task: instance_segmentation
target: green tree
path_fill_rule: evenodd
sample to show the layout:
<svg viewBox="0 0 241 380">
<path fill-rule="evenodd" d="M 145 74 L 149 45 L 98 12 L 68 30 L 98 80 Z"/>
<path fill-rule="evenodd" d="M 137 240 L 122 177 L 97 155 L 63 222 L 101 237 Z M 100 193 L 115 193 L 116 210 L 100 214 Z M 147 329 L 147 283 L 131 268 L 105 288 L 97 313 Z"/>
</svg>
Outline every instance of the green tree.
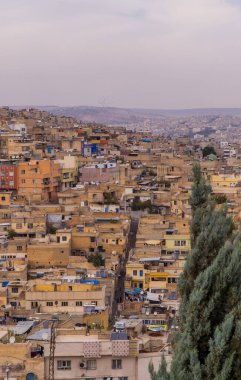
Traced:
<svg viewBox="0 0 241 380">
<path fill-rule="evenodd" d="M 187 258 L 184 270 L 179 280 L 179 291 L 182 298 L 182 302 L 180 308 L 180 313 L 181 317 L 185 318 L 185 308 L 194 285 L 194 282 L 199 273 L 209 266 L 213 259 L 217 254 L 219 250 L 232 232 L 233 228 L 233 223 L 231 218 L 227 217 L 227 211 L 225 207 L 219 210 L 215 210 L 215 202 L 211 203 L 210 202 L 209 196 L 211 192 L 211 186 L 207 185 L 202 175 L 200 165 L 196 163 L 193 167 L 193 184 L 190 202 L 192 209 L 192 222 L 190 227 L 192 251 L 190 255 Z"/>
<path fill-rule="evenodd" d="M 10 229 L 8 231 L 8 238 L 11 239 L 12 239 L 17 236 L 17 233 L 14 231 L 16 230 Z"/>
<path fill-rule="evenodd" d="M 57 228 L 53 226 L 50 226 L 49 229 L 49 234 L 56 234 L 57 230 Z"/>
<path fill-rule="evenodd" d="M 200 164 L 193 164 L 193 182 L 192 191 L 190 199 L 190 204 L 192 209 L 192 213 L 191 234 L 192 244 L 194 243 L 196 238 L 200 232 L 202 220 L 205 215 L 209 199 L 209 196 L 211 192 L 211 187 L 206 182 L 201 172 Z"/>
<path fill-rule="evenodd" d="M 210 155 L 210 154 L 214 154 L 216 156 L 217 154 L 214 148 L 215 147 L 209 146 L 205 146 L 202 151 L 203 157 L 206 157 Z"/>
<path fill-rule="evenodd" d="M 195 243 L 192 248 L 192 252 L 187 258 L 183 273 L 181 275 L 179 281 L 179 289 L 182 299 L 182 306 L 188 299 L 190 294 L 193 289 L 195 280 L 200 272 L 206 269 L 211 263 L 218 253 L 220 249 L 231 234 L 233 230 L 233 222 L 231 218 L 227 216 L 227 211 L 225 207 L 219 210 L 215 210 L 215 205 L 210 205 L 206 211 L 206 214 L 200 222 L 200 232 L 196 239 Z"/>
<path fill-rule="evenodd" d="M 97 252 L 98 253 L 92 253 L 88 258 L 88 262 L 90 262 L 96 267 L 98 267 L 103 266 L 105 261 L 104 260 L 101 254 Z"/>
<path fill-rule="evenodd" d="M 151 380 L 170 380 L 170 376 L 167 370 L 167 366 L 166 361 L 164 357 L 164 355 L 162 355 L 162 358 L 159 367 L 157 371 L 155 371 L 154 366 L 152 362 L 149 363 L 149 367 L 148 367 L 151 378 Z"/>
<path fill-rule="evenodd" d="M 240 319 L 241 313 L 241 233 L 233 242 L 229 241 L 220 249 L 219 253 L 208 268 L 199 274 L 197 279 L 187 307 L 187 314 L 172 366 L 172 379 L 179 379 L 181 374 L 187 378 L 198 379 L 209 379 L 236 380 L 240 379 L 241 367 L 241 323 Z M 199 373 L 198 378 L 194 372 L 193 359 L 193 355 L 195 355 L 195 368 L 199 368 Z"/>
<path fill-rule="evenodd" d="M 241 232 L 235 237 L 233 233 L 233 221 L 228 217 L 226 208 L 217 209 L 216 204 L 208 199 L 208 192 L 205 197 L 199 195 L 199 202 L 195 202 L 193 209 L 193 216 L 199 213 L 201 219 L 195 221 L 198 225 L 196 236 L 192 243 L 192 251 L 187 260 L 183 274 L 180 279 L 179 287 L 181 296 L 180 319 L 180 331 L 176 338 L 174 355 L 169 375 L 164 367 L 156 373 L 150 364 L 149 370 L 153 380 L 161 380 L 164 374 L 170 380 L 240 380 L 241 368 Z M 201 194 L 195 188 L 195 180 L 192 194 Z M 200 179 L 196 184 L 200 184 Z"/>
<path fill-rule="evenodd" d="M 212 199 L 218 204 L 222 204 L 227 203 L 228 198 L 227 197 L 225 194 L 215 194 L 217 195 L 212 195 Z"/>
<path fill-rule="evenodd" d="M 151 200 L 143 201 L 141 201 L 139 197 L 135 197 L 133 200 L 132 205 L 132 209 L 133 211 L 137 211 L 141 210 L 143 211 L 147 209 L 151 212 L 152 211 L 152 207 Z"/>
<path fill-rule="evenodd" d="M 180 310 L 180 325 L 181 331 L 175 352 L 171 370 L 171 380 L 178 380 L 183 379 L 188 380 L 221 379 L 225 380 L 234 379 L 230 375 L 235 356 L 232 352 L 231 347 L 232 338 L 226 335 L 222 323 L 230 323 L 230 319 L 224 321 L 235 305 L 239 304 L 241 292 L 236 291 L 241 286 L 235 277 L 235 269 L 241 278 L 241 249 L 239 236 L 232 242 L 233 223 L 231 218 L 227 216 L 227 211 L 225 207 L 217 210 L 214 203 L 207 202 L 203 210 L 204 201 L 199 206 L 193 211 L 193 215 L 197 214 L 201 215 L 198 228 L 194 231 L 199 231 L 193 240 L 192 252 L 187 259 L 184 271 L 180 278 L 179 288 L 182 299 Z M 222 340 L 223 348 L 216 346 L 220 342 L 221 330 L 224 334 Z M 212 364 L 217 360 L 218 352 L 220 362 L 216 367 Z M 235 332 L 235 323 L 232 328 Z"/>
</svg>

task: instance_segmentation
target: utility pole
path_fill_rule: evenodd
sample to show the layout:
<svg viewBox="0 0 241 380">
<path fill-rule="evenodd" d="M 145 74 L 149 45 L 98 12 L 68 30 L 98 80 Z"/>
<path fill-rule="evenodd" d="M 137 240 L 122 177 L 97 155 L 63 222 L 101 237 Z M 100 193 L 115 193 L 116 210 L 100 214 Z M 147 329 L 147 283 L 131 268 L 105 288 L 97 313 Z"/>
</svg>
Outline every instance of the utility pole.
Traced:
<svg viewBox="0 0 241 380">
<path fill-rule="evenodd" d="M 48 380 L 54 380 L 54 376 L 55 356 L 56 335 L 56 328 L 58 321 L 57 319 L 56 319 L 52 321 L 51 329 L 50 344 L 49 363 L 49 373 Z"/>
</svg>

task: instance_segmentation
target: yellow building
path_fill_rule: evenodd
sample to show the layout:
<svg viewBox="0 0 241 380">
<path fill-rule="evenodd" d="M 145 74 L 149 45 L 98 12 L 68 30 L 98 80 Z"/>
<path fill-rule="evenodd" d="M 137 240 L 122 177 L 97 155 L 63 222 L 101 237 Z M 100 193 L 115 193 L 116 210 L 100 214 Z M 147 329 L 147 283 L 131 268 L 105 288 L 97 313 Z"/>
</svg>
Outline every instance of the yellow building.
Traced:
<svg viewBox="0 0 241 380">
<path fill-rule="evenodd" d="M 58 312 L 65 313 L 65 312 L 72 313 L 70 312 L 84 314 L 87 308 L 93 306 L 105 308 L 105 286 L 94 285 L 90 284 L 76 283 L 50 284 L 40 283 L 33 286 L 27 291 L 25 296 L 26 310 L 36 309 L 40 312 Z"/>
<path fill-rule="evenodd" d="M 152 272 L 151 270 L 148 277 L 148 281 L 146 285 L 146 289 L 148 288 L 150 292 L 158 293 L 162 290 L 176 290 L 176 287 L 177 281 L 179 277 L 179 273 L 161 272 L 156 272 L 158 271 Z"/>
<path fill-rule="evenodd" d="M 25 236 L 32 237 L 40 237 L 46 234 L 46 218 L 44 214 L 45 213 L 31 211 L 33 212 L 26 211 L 22 211 L 24 212 L 15 212 L 12 214 L 11 221 L 11 229 L 14 230 L 17 235 L 23 237 L 27 237 Z"/>
<path fill-rule="evenodd" d="M 174 234 L 170 235 L 166 234 L 163 236 L 162 249 L 166 251 L 166 253 L 178 252 L 182 254 L 186 254 L 191 251 L 190 239 L 190 235 L 178 234 Z"/>
<path fill-rule="evenodd" d="M 94 252 L 97 246 L 97 232 L 95 228 L 96 227 L 89 226 L 91 227 L 81 225 L 77 225 L 72 231 L 72 247 L 71 247 L 73 255 L 85 255 L 87 256 L 89 252 Z"/>
<path fill-rule="evenodd" d="M 34 144 L 35 144 L 34 140 L 15 136 L 9 136 L 9 138 L 7 138 L 7 154 L 9 159 L 13 158 L 30 157 L 34 149 Z"/>
<path fill-rule="evenodd" d="M 12 191 L 6 192 L 8 191 L 0 191 L 0 207 L 9 207 L 11 203 L 11 201 Z"/>
<path fill-rule="evenodd" d="M 37 380 L 44 380 L 44 360 L 42 356 L 38 355 L 31 357 L 31 352 L 34 352 L 36 344 L 34 343 L 27 342 L 23 343 L 12 343 L 0 344 L 0 375 L 1 379 L 13 379 L 24 380 L 28 379 Z"/>
<path fill-rule="evenodd" d="M 70 242 L 53 242 L 47 241 L 43 242 L 39 241 L 31 241 L 27 248 L 28 262 L 31 268 L 38 267 L 52 267 L 54 266 L 65 267 L 69 264 L 70 246 Z"/>
<path fill-rule="evenodd" d="M 136 262 L 128 262 L 126 266 L 126 279 L 131 278 L 131 287 L 134 288 L 139 288 L 143 289 L 146 287 L 145 284 L 145 280 L 147 271 L 144 269 L 144 265 L 140 263 Z"/>
<path fill-rule="evenodd" d="M 232 175 L 228 175 L 220 174 L 218 175 L 211 175 L 210 179 L 210 183 L 212 187 L 234 187 L 239 183 L 241 183 L 241 176 L 237 176 L 233 174 Z"/>
</svg>

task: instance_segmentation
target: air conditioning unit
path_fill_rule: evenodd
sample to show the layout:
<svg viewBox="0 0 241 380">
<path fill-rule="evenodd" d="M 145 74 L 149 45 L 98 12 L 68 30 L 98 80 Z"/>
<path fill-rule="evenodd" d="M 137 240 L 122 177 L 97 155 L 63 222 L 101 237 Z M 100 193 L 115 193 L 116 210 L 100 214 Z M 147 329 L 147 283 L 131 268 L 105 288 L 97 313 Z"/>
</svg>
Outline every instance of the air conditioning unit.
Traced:
<svg viewBox="0 0 241 380">
<path fill-rule="evenodd" d="M 82 369 L 86 368 L 87 366 L 86 362 L 87 361 L 83 360 L 79 363 L 79 367 Z"/>
</svg>

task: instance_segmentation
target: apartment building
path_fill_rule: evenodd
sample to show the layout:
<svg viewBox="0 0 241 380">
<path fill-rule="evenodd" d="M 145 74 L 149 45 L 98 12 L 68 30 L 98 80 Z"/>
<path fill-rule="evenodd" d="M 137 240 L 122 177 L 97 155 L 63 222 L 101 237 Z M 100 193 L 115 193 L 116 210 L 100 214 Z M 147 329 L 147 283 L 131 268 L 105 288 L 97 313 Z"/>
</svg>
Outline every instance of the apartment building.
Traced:
<svg viewBox="0 0 241 380">
<path fill-rule="evenodd" d="M 56 340 L 55 359 L 55 379 L 60 380 L 69 379 L 73 380 L 77 379 L 116 380 L 135 380 L 139 379 L 137 362 L 138 352 L 138 340 L 128 340 L 126 333 L 121 335 L 118 340 L 110 339 L 100 339 L 94 335 L 85 336 L 77 335 L 57 335 Z M 45 346 L 44 356 L 45 364 L 45 376 L 47 376 L 47 371 L 49 363 L 49 351 L 48 346 Z M 118 334 L 115 336 L 118 338 Z"/>
<path fill-rule="evenodd" d="M 53 242 L 48 234 L 45 238 L 39 239 L 30 239 L 27 246 L 27 254 L 29 266 L 32 268 L 38 267 L 39 268 L 44 267 L 42 268 L 61 267 L 67 267 L 71 250 L 71 245 L 70 241 L 60 241 L 58 242 L 56 238 Z"/>
<path fill-rule="evenodd" d="M 57 199 L 57 193 L 59 188 L 60 182 L 60 178 L 61 174 L 59 165 L 53 161 L 48 159 L 42 160 L 31 160 L 28 162 L 23 162 L 19 163 L 18 168 L 18 193 L 26 198 L 30 203 L 34 201 L 43 201 L 47 202 Z"/>
<path fill-rule="evenodd" d="M 67 155 L 69 156 L 64 156 L 63 159 L 56 160 L 55 162 L 59 164 L 60 165 L 61 179 L 60 178 L 61 184 L 61 190 L 63 191 L 73 187 L 77 182 L 78 178 L 78 166 L 77 159 L 75 156 Z"/>
<path fill-rule="evenodd" d="M 21 237 L 40 238 L 45 236 L 46 232 L 46 215 L 38 211 L 30 210 L 32 211 L 23 211 L 21 212 L 17 211 L 13 211 L 11 218 L 11 230 L 13 230 L 17 236 Z"/>
<path fill-rule="evenodd" d="M 17 167 L 15 162 L 6 160 L 0 160 L 0 190 L 17 190 L 18 185 L 17 176 Z"/>
<path fill-rule="evenodd" d="M 26 291 L 25 300 L 26 310 L 35 309 L 43 313 L 64 313 L 66 312 L 71 313 L 86 314 L 90 308 L 94 313 L 96 307 L 105 310 L 105 286 L 102 286 L 85 283 L 53 283 L 49 284 L 44 282 L 33 285 Z"/>
</svg>

